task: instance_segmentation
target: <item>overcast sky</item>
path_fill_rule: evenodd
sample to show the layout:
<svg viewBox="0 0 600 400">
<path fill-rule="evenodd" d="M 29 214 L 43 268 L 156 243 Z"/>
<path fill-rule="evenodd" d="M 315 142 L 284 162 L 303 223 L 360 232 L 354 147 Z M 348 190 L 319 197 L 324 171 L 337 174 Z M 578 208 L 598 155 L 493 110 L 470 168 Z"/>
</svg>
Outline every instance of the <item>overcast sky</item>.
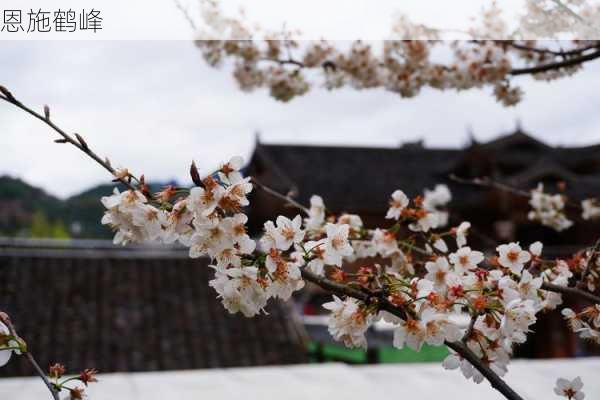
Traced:
<svg viewBox="0 0 600 400">
<path fill-rule="evenodd" d="M 99 154 L 109 155 L 115 165 L 124 166 L 153 180 L 177 179 L 186 182 L 189 163 L 192 158 L 205 170 L 238 153 L 246 157 L 252 153 L 256 131 L 263 142 L 376 146 L 396 146 L 402 142 L 422 139 L 431 147 L 457 147 L 466 144 L 470 129 L 478 140 L 487 140 L 514 128 L 517 120 L 533 135 L 554 145 L 582 145 L 600 142 L 600 92 L 600 63 L 591 63 L 573 77 L 550 83 L 521 79 L 527 97 L 515 109 L 499 106 L 487 90 L 461 93 L 426 90 L 417 98 L 404 99 L 382 90 L 359 91 L 347 90 L 332 92 L 316 90 L 287 104 L 276 102 L 263 90 L 248 94 L 240 92 L 228 70 L 217 70 L 206 66 L 194 44 L 186 41 L 106 42 L 3 42 L 1 52 L 0 83 L 10 88 L 23 102 L 39 109 L 46 103 L 51 106 L 54 121 L 67 130 L 81 133 Z M 6 103 L 0 105 L 0 173 L 19 177 L 62 198 L 111 179 L 102 169 L 69 146 L 54 144 L 55 134 L 42 124 Z"/>
</svg>

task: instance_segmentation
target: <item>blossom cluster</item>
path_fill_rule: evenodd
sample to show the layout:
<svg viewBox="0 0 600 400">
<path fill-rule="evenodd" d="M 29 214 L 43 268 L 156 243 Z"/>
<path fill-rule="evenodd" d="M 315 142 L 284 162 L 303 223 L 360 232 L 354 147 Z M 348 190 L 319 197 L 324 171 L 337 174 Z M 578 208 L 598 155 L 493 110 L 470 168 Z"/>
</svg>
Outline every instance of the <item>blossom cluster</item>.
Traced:
<svg viewBox="0 0 600 400">
<path fill-rule="evenodd" d="M 381 88 L 404 97 L 415 97 L 425 86 L 440 90 L 461 90 L 488 86 L 497 100 L 506 106 L 513 106 L 522 99 L 522 90 L 511 82 L 514 70 L 546 65 L 582 56 L 600 47 L 597 41 L 557 41 L 555 46 L 550 45 L 548 40 L 532 41 L 531 36 L 552 39 L 563 31 L 588 32 L 581 27 L 591 27 L 594 23 L 578 24 L 573 22 L 573 18 L 553 2 L 528 0 L 526 6 L 527 14 L 520 21 L 520 26 L 511 32 L 498 6 L 494 2 L 484 9 L 478 23 L 465 33 L 469 40 L 453 41 L 444 40 L 443 30 L 435 29 L 411 22 L 406 16 L 401 15 L 393 22 L 389 38 L 378 46 L 362 41 L 343 44 L 321 40 L 317 41 L 301 40 L 298 33 L 287 31 L 264 34 L 264 39 L 255 39 L 261 30 L 243 19 L 224 15 L 216 1 L 203 1 L 203 19 L 198 30 L 196 43 L 209 65 L 218 66 L 228 57 L 234 61 L 234 76 L 242 90 L 248 91 L 263 87 L 268 89 L 272 97 L 285 102 L 305 94 L 314 86 L 321 86 L 330 90 L 346 87 L 361 89 Z M 537 79 L 551 80 L 570 75 L 581 68 L 579 63 L 569 63 L 565 66 L 541 70 L 532 75 Z M 589 20 L 600 20 L 600 8 L 578 4 Z M 440 53 L 452 55 L 450 59 L 437 57 Z M 310 80 L 316 76 L 321 78 L 319 83 Z"/>
<path fill-rule="evenodd" d="M 559 194 L 550 195 L 544 192 L 543 184 L 540 183 L 537 188 L 531 191 L 531 197 L 529 203 L 532 208 L 528 215 L 530 220 L 538 221 L 543 225 L 548 226 L 560 232 L 561 231 L 570 228 L 574 223 L 566 217 L 564 207 L 565 209 L 565 201 L 563 196 Z"/>
<path fill-rule="evenodd" d="M 288 300 L 305 285 L 306 274 L 370 293 L 368 300 L 338 293 L 322 307 L 329 311 L 328 328 L 333 338 L 350 347 L 367 348 L 366 332 L 376 321 L 383 320 L 394 327 L 393 345 L 398 348 L 408 347 L 419 352 L 423 345 L 438 345 L 460 341 L 489 368 L 501 376 L 507 372 L 514 346 L 525 341 L 540 312 L 555 309 L 562 303 L 561 291 L 550 291 L 543 284 L 565 288 L 574 274 L 587 270 L 588 285 L 598 283 L 596 269 L 586 267 L 599 261 L 589 253 L 581 253 L 568 260 L 547 260 L 542 257 L 542 242 L 532 243 L 526 248 L 515 242 L 498 245 L 494 254 L 487 254 L 470 246 L 468 238 L 471 225 L 467 220 L 450 227 L 447 207 L 453 196 L 446 185 L 438 185 L 411 199 L 401 190 L 395 190 L 390 196 L 386 219 L 391 222 L 388 227 L 367 228 L 358 214 L 329 214 L 321 197 L 313 195 L 304 216 L 279 216 L 273 221 L 266 221 L 259 237 L 251 239 L 246 230 L 247 216 L 243 213 L 253 186 L 251 178 L 241 175 L 242 158 L 234 157 L 215 172 L 202 179 L 195 177 L 196 186 L 190 189 L 168 187 L 151 198 L 139 191 L 115 192 L 101 200 L 107 210 L 102 222 L 115 229 L 115 243 L 153 240 L 168 243 L 177 242 L 189 248 L 190 257 L 210 257 L 214 278 L 209 282 L 228 311 L 250 317 L 264 312 L 270 299 Z M 547 195 L 540 187 L 531 193 L 535 217 L 554 226 L 567 224 L 560 215 L 564 207 L 563 197 Z M 597 304 L 577 314 L 567 308 L 563 312 L 571 327 L 583 337 L 598 340 L 599 309 Z M 480 370 L 458 353 L 452 353 L 442 362 L 446 369 L 459 369 L 466 378 L 480 383 L 484 378 Z M 466 325 L 460 322 L 465 316 L 471 321 Z"/>
<path fill-rule="evenodd" d="M 57 395 L 61 392 L 67 392 L 70 400 L 80 400 L 86 397 L 85 390 L 89 384 L 98 381 L 96 377 L 98 371 L 95 369 L 85 369 L 79 375 L 66 378 L 62 378 L 67 369 L 61 364 L 54 364 L 49 367 L 47 377 L 42 377 L 48 381 L 48 385 L 52 387 L 52 393 Z M 6 365 L 10 360 L 13 353 L 19 355 L 28 352 L 27 345 L 23 339 L 19 338 L 12 327 L 12 331 L 4 322 L 0 321 L 0 367 Z M 84 386 L 72 386 L 74 381 L 80 381 Z M 4 313 L 1 317 L 7 317 Z M 40 371 L 40 374 L 44 373 Z"/>
<path fill-rule="evenodd" d="M 529 220 L 536 221 L 557 231 L 560 232 L 573 226 L 573 221 L 569 219 L 566 213 L 566 207 L 568 200 L 567 196 L 563 194 L 552 194 L 544 192 L 544 186 L 540 182 L 537 187 L 530 191 L 529 205 L 531 206 L 531 210 L 528 214 Z M 580 205 L 581 213 L 582 220 L 592 220 L 600 218 L 600 201 L 595 198 L 589 198 L 581 201 Z M 570 205 L 575 207 L 578 205 Z"/>
<path fill-rule="evenodd" d="M 578 334 L 581 338 L 590 340 L 600 345 L 600 305 L 597 304 L 584 308 L 581 312 L 577 313 L 569 308 L 563 308 L 562 313 L 572 331 Z"/>
</svg>

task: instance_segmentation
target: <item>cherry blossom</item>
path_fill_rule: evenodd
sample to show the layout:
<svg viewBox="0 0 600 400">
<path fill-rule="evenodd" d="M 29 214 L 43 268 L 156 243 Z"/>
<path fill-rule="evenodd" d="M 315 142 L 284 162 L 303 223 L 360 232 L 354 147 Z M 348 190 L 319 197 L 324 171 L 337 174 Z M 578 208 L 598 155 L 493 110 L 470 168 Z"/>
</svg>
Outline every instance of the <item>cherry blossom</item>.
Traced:
<svg viewBox="0 0 600 400">
<path fill-rule="evenodd" d="M 329 322 L 329 332 L 335 339 L 343 342 L 348 347 L 358 347 L 366 349 L 367 345 L 367 341 L 364 335 L 366 331 L 372 322 L 373 318 L 361 307 L 359 302 L 352 298 L 347 298 L 343 300 L 334 295 L 333 298 L 334 301 L 323 304 L 324 308 L 330 311 Z"/>
<path fill-rule="evenodd" d="M 448 320 L 447 316 L 442 313 L 437 312 L 435 309 L 427 307 L 422 311 L 419 319 L 408 319 L 399 323 L 399 326 L 395 329 L 393 342 L 394 346 L 401 349 L 406 345 L 415 351 L 419 351 L 424 343 L 432 345 L 440 345 L 446 340 L 455 341 L 461 338 L 461 332 L 458 327 Z"/>
<path fill-rule="evenodd" d="M 295 243 L 299 243 L 303 240 L 305 232 L 301 228 L 302 220 L 299 214 L 292 221 L 283 216 L 279 216 L 276 221 L 277 228 L 273 231 L 275 236 L 274 238 L 276 247 L 281 250 L 287 250 Z"/>
<path fill-rule="evenodd" d="M 583 383 L 580 377 L 576 377 L 574 380 L 570 380 L 563 378 L 558 378 L 554 390 L 555 393 L 559 396 L 565 397 L 570 400 L 583 400 L 585 396 L 583 392 L 581 391 L 583 387 Z"/>
<path fill-rule="evenodd" d="M 397 190 L 392 193 L 390 203 L 390 207 L 385 217 L 385 218 L 398 220 L 400 218 L 402 210 L 406 208 L 409 204 L 409 200 L 407 196 L 401 190 Z"/>
<path fill-rule="evenodd" d="M 479 263 L 480 263 L 484 260 L 484 256 L 482 252 L 473 250 L 469 247 L 460 247 L 456 252 L 452 253 L 448 256 L 450 263 L 452 263 L 456 272 L 461 273 L 461 272 L 475 269 Z"/>
<path fill-rule="evenodd" d="M 440 291 L 445 293 L 448 286 L 457 281 L 457 276 L 450 270 L 450 266 L 447 259 L 444 257 L 439 257 L 434 261 L 425 263 L 425 269 L 427 270 L 427 274 L 425 275 L 425 279 L 432 281 L 436 290 Z"/>
<path fill-rule="evenodd" d="M 529 203 L 533 209 L 528 215 L 528 219 L 540 221 L 541 224 L 551 227 L 557 231 L 561 231 L 570 228 L 573 224 L 573 222 L 567 218 L 564 212 L 564 208 L 565 204 L 563 196 L 559 195 L 560 194 L 551 195 L 544 193 L 543 184 L 540 183 L 537 188 L 531 191 L 531 197 Z"/>
<path fill-rule="evenodd" d="M 283 300 L 288 300 L 294 291 L 302 289 L 304 286 L 304 282 L 301 277 L 301 272 L 298 266 L 284 259 L 279 251 L 272 249 L 266 259 L 265 265 L 271 276 L 271 281 L 269 285 L 269 292 L 271 296 L 280 298 Z"/>
<path fill-rule="evenodd" d="M 10 347 L 14 347 L 18 344 L 13 340 L 9 340 L 10 332 L 8 328 L 4 323 L 0 322 L 0 367 L 6 365 L 10 359 L 13 352 L 13 350 L 2 350 L 3 348 Z"/>
<path fill-rule="evenodd" d="M 353 249 L 348 240 L 349 229 L 350 229 L 349 225 L 343 224 L 336 224 L 328 223 L 325 227 L 327 236 L 325 242 L 325 252 L 327 260 L 327 264 L 341 266 L 343 257 L 352 255 Z"/>
<path fill-rule="evenodd" d="M 310 206 L 308 216 L 305 220 L 305 225 L 306 229 L 311 231 L 318 230 L 323 226 L 325 219 L 325 206 L 322 198 L 317 195 L 313 195 L 310 199 Z"/>
<path fill-rule="evenodd" d="M 589 220 L 593 219 L 600 218 L 600 201 L 597 199 L 586 199 L 581 202 L 582 212 L 582 218 L 585 220 Z"/>
<path fill-rule="evenodd" d="M 498 246 L 496 250 L 498 251 L 499 255 L 498 261 L 500 265 L 511 270 L 514 274 L 520 274 L 524 266 L 531 258 L 531 253 L 522 250 L 518 243 L 510 243 Z"/>
<path fill-rule="evenodd" d="M 468 231 L 471 226 L 470 222 L 464 221 L 457 227 L 454 231 L 456 238 L 457 247 L 462 247 L 466 245 L 467 243 L 466 236 L 467 238 Z"/>
</svg>

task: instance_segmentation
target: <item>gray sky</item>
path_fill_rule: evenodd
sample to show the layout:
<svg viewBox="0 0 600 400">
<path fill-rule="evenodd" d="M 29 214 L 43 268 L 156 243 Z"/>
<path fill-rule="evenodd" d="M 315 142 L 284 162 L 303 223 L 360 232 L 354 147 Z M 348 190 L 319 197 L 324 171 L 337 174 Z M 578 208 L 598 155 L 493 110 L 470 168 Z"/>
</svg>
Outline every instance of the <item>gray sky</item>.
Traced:
<svg viewBox="0 0 600 400">
<path fill-rule="evenodd" d="M 526 77 L 519 79 L 526 93 L 524 101 L 514 108 L 505 108 L 495 102 L 488 90 L 460 93 L 425 90 L 417 98 L 405 99 L 379 89 L 366 91 L 343 90 L 331 92 L 316 90 L 287 104 L 275 101 L 263 90 L 248 94 L 239 91 L 228 69 L 216 70 L 205 65 L 198 51 L 190 41 L 1 42 L 0 83 L 8 87 L 23 102 L 39 109 L 46 103 L 50 105 L 54 121 L 67 130 L 81 133 L 99 154 L 109 156 L 115 165 L 124 166 L 152 180 L 176 179 L 186 183 L 189 163 L 193 158 L 204 171 L 238 153 L 248 158 L 253 149 L 255 132 L 260 132 L 261 141 L 269 142 L 378 146 L 395 146 L 402 142 L 423 138 L 429 147 L 458 147 L 466 143 L 470 126 L 476 138 L 483 141 L 513 129 L 517 120 L 534 136 L 554 145 L 582 145 L 600 142 L 600 115 L 597 111 L 600 100 L 600 63 L 591 63 L 573 77 L 550 83 L 534 81 Z M 56 135 L 41 123 L 9 105 L 0 103 L 0 173 L 19 177 L 62 198 L 111 179 L 104 171 L 70 146 L 51 143 Z"/>
</svg>

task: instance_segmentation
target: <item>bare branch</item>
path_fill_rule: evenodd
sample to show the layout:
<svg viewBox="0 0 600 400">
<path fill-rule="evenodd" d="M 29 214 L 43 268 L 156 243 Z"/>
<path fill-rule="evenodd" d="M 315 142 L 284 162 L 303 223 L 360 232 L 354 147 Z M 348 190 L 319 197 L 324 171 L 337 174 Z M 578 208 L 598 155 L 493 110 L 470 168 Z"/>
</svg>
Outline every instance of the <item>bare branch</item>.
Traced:
<svg viewBox="0 0 600 400">
<path fill-rule="evenodd" d="M 34 368 L 38 376 L 42 379 L 44 383 L 47 387 L 51 394 L 54 400 L 59 400 L 59 396 L 58 391 L 54 385 L 49 381 L 46 375 L 28 349 L 23 354 Z M 10 318 L 6 313 L 0 312 L 0 321 L 5 324 L 8 328 L 10 333 L 13 337 L 17 338 L 19 337 Z"/>
<path fill-rule="evenodd" d="M 50 120 L 50 111 L 45 106 L 44 115 L 42 115 L 17 100 L 7 89 L 0 85 L 0 92 L 4 95 L 0 95 L 0 99 L 1 99 L 15 106 L 33 116 L 44 123 L 49 126 L 63 138 L 59 139 L 59 143 L 68 143 L 74 146 L 90 157 L 113 175 L 121 183 L 131 190 L 137 190 L 124 178 L 116 176 L 116 170 L 107 162 L 90 149 L 88 145 L 82 137 L 76 133 L 74 138 L 59 127 Z"/>
<path fill-rule="evenodd" d="M 557 285 L 550 283 L 542 283 L 541 289 L 553 292 L 561 293 L 579 297 L 586 299 L 596 304 L 600 304 L 600 297 L 597 296 L 591 293 L 577 288 Z"/>
<path fill-rule="evenodd" d="M 284 195 L 266 186 L 261 183 L 253 176 L 251 179 L 256 186 L 256 187 L 277 198 L 280 199 L 294 207 L 297 208 L 307 214 L 309 214 L 309 209 L 287 195 Z"/>
</svg>

